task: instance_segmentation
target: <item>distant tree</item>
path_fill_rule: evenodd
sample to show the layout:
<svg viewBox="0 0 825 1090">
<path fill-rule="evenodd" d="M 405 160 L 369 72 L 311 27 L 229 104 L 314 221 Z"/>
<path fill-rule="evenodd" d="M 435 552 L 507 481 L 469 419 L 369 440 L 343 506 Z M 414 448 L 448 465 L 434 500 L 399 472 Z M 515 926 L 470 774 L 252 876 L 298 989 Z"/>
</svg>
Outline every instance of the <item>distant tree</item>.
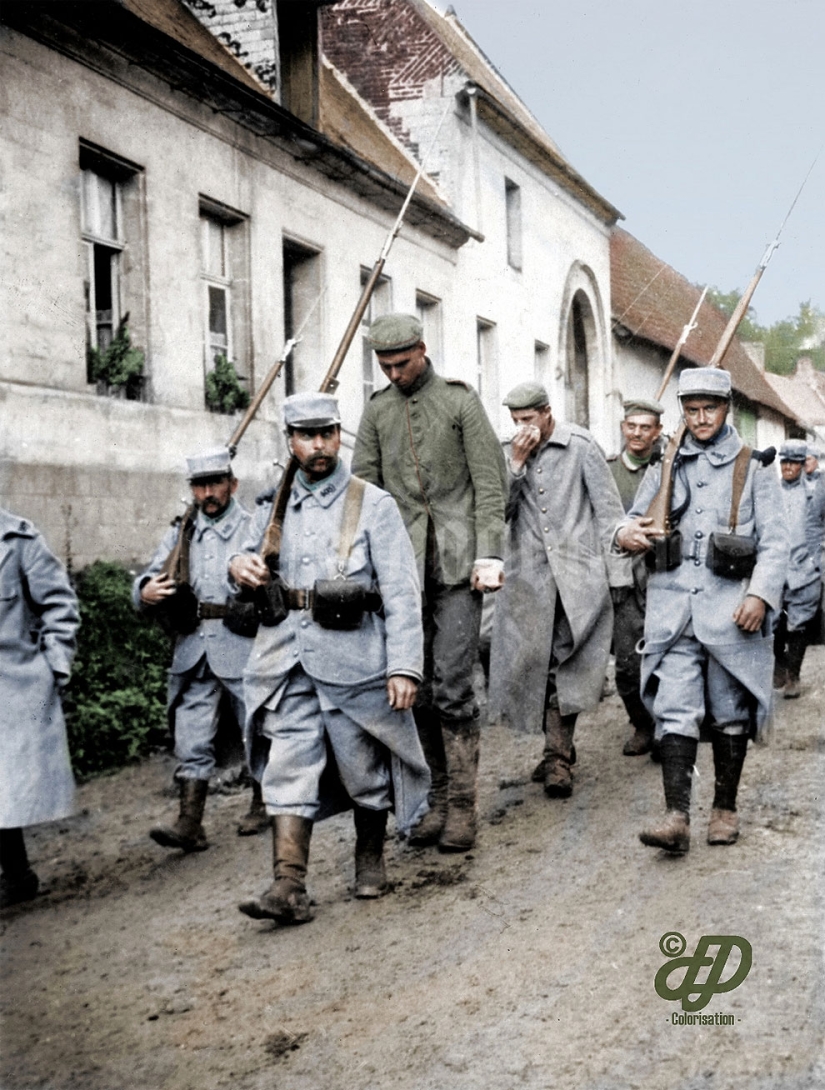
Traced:
<svg viewBox="0 0 825 1090">
<path fill-rule="evenodd" d="M 737 333 L 741 340 L 761 342 L 765 345 L 765 369 L 778 374 L 788 375 L 793 373 L 798 357 L 803 354 L 811 358 L 816 368 L 825 372 L 825 312 L 808 301 L 800 303 L 798 314 L 767 326 L 759 325 L 754 307 L 749 307 Z M 708 298 L 728 316 L 732 314 L 741 297 L 741 291 L 723 292 L 716 288 L 710 288 Z"/>
</svg>

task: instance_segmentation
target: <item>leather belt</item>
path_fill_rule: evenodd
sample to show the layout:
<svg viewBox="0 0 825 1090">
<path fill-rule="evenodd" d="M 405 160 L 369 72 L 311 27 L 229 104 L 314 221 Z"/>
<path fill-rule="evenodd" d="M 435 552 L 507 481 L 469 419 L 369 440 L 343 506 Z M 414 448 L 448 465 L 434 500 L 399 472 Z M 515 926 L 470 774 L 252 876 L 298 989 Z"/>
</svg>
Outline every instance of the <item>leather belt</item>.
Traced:
<svg viewBox="0 0 825 1090">
<path fill-rule="evenodd" d="M 286 605 L 289 610 L 313 610 L 315 594 L 314 588 L 285 588 L 285 597 Z M 383 605 L 383 600 L 379 592 L 369 591 L 365 594 L 364 603 L 364 609 L 368 612 L 379 612 Z"/>
<path fill-rule="evenodd" d="M 314 602 L 314 589 L 294 588 L 287 588 L 285 592 L 286 605 L 289 610 L 312 610 Z"/>
<path fill-rule="evenodd" d="M 212 619 L 225 618 L 228 613 L 228 605 L 203 601 L 198 601 L 197 615 L 199 619 Z"/>
</svg>

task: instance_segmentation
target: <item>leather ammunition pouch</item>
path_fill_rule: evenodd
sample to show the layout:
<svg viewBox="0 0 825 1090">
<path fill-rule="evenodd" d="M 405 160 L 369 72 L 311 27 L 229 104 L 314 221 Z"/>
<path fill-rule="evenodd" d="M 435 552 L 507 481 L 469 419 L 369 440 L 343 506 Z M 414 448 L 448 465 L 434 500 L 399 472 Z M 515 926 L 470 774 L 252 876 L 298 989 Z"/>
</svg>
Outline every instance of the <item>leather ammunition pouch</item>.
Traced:
<svg viewBox="0 0 825 1090">
<path fill-rule="evenodd" d="M 735 580 L 750 578 L 756 564 L 757 554 L 756 543 L 752 538 L 729 532 L 715 531 L 708 536 L 707 565 L 715 575 Z"/>
<path fill-rule="evenodd" d="M 645 553 L 645 561 L 648 568 L 651 572 L 669 572 L 678 567 L 682 562 L 682 536 L 680 530 L 673 530 L 662 536 L 653 538 L 651 542 L 651 548 Z"/>
<path fill-rule="evenodd" d="M 351 630 L 359 628 L 367 611 L 377 612 L 381 607 L 381 598 L 378 593 L 368 591 L 361 583 L 345 578 L 316 581 L 312 598 L 312 619 L 324 628 L 336 630 Z"/>
<path fill-rule="evenodd" d="M 708 538 L 707 565 L 715 575 L 734 580 L 749 579 L 756 565 L 757 555 L 756 542 L 749 536 L 735 534 L 738 518 L 739 508 L 752 452 L 749 447 L 743 446 L 736 458 L 733 474 L 731 505 L 728 531 L 713 531 Z"/>
<path fill-rule="evenodd" d="M 281 623 L 286 619 L 288 612 L 288 606 L 286 597 L 287 589 L 280 575 L 277 571 L 272 574 L 269 582 L 266 586 L 257 588 L 254 593 L 254 605 L 259 623 L 265 627 L 273 627 Z"/>
<path fill-rule="evenodd" d="M 190 585 L 186 581 L 178 584 L 174 593 L 152 607 L 152 616 L 169 636 L 186 636 L 192 634 L 197 628 L 200 623 L 198 608 L 199 603 Z"/>
<path fill-rule="evenodd" d="M 222 622 L 233 634 L 249 638 L 254 638 L 258 631 L 259 621 L 254 600 L 247 600 L 243 596 L 229 599 L 226 604 L 226 611 Z"/>
</svg>

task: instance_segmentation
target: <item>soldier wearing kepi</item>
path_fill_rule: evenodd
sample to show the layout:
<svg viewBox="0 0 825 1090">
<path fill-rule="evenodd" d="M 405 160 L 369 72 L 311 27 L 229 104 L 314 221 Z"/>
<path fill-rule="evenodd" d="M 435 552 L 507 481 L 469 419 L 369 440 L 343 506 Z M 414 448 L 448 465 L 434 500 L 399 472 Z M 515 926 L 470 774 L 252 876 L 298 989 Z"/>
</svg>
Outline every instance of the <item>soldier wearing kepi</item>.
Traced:
<svg viewBox="0 0 825 1090">
<path fill-rule="evenodd" d="M 530 731 L 545 730 L 544 756 L 533 777 L 542 779 L 548 797 L 568 797 L 572 791 L 573 737 L 578 714 L 599 703 L 610 650 L 613 622 L 610 585 L 629 585 L 629 565 L 609 552 L 612 535 L 622 512 L 620 497 L 602 451 L 588 430 L 554 419 L 545 387 L 531 382 L 514 387 L 504 400 L 518 429 L 505 448 L 510 484 L 507 512 L 509 533 L 504 586 L 496 602 L 491 653 L 491 669 L 488 714 L 492 720 L 509 720 L 513 726 Z"/>
<path fill-rule="evenodd" d="M 243 545 L 251 515 L 233 496 L 239 483 L 232 472 L 229 450 L 220 447 L 186 458 L 187 474 L 197 511 L 193 525 L 183 535 L 182 547 L 188 551 L 189 585 L 193 594 L 193 618 L 176 637 L 168 690 L 168 705 L 178 763 L 175 772 L 180 794 L 179 816 L 173 824 L 153 828 L 149 835 L 159 844 L 188 852 L 205 850 L 208 846 L 202 820 L 209 783 L 215 767 L 214 743 L 218 727 L 221 697 L 227 693 L 239 725 L 245 721 L 241 676 L 252 645 L 251 638 L 227 628 L 227 602 L 233 590 L 227 578 L 227 559 Z M 148 613 L 165 608 L 177 592 L 173 578 L 164 573 L 166 561 L 175 547 L 181 530 L 175 525 L 169 529 L 146 569 L 133 582 L 133 601 L 137 609 Z M 251 808 L 237 830 L 241 836 L 262 831 L 268 823 L 258 784 L 254 784 Z"/>
<path fill-rule="evenodd" d="M 809 639 L 809 629 L 819 607 L 822 575 L 821 564 L 821 545 L 825 531 L 825 495 L 803 473 L 807 455 L 807 445 L 805 440 L 787 440 L 780 449 L 781 490 L 790 543 L 790 559 L 783 592 L 782 612 L 775 635 L 774 688 L 781 690 L 785 699 L 799 698 L 800 692 L 799 676 Z"/>
<path fill-rule="evenodd" d="M 674 461 L 670 518 L 681 536 L 672 535 L 666 549 L 657 550 L 662 570 L 652 570 L 648 585 L 641 693 L 656 722 L 667 812 L 662 823 L 639 834 L 643 843 L 680 854 L 689 850 L 691 781 L 702 726 L 710 728 L 715 768 L 715 791 L 707 841 L 712 844 L 732 844 L 738 837 L 737 790 L 749 739 L 765 724 L 770 713 L 773 654 L 773 618 L 779 607 L 788 559 L 788 546 L 776 473 L 753 457 L 727 419 L 731 399 L 730 375 L 718 368 L 687 369 L 680 374 L 678 392 L 687 433 Z M 661 463 L 647 472 L 630 513 L 617 532 L 616 544 L 634 554 L 649 549 L 657 533 L 646 513 L 661 484 Z"/>
<path fill-rule="evenodd" d="M 655 725 L 641 698 L 640 691 L 641 658 L 636 646 L 643 637 L 647 578 L 647 567 L 641 555 L 632 562 L 632 585 L 611 588 L 614 610 L 613 649 L 615 657 L 616 689 L 626 708 L 634 733 L 624 744 L 623 754 L 629 756 L 643 755 L 652 749 Z M 624 417 L 621 425 L 624 447 L 619 455 L 608 459 L 611 472 L 617 485 L 625 512 L 631 508 L 643 476 L 655 453 L 660 454 L 661 418 L 663 407 L 657 400 L 630 399 L 623 402 Z"/>
<path fill-rule="evenodd" d="M 23 828 L 68 816 L 73 811 L 74 785 L 60 695 L 68 680 L 75 651 L 75 637 L 79 622 L 77 600 L 65 570 L 35 527 L 29 522 L 0 508 L 0 908 L 34 899 L 40 883 L 29 863 Z"/>
<path fill-rule="evenodd" d="M 476 786 L 479 746 L 479 712 L 471 680 L 477 659 L 481 610 L 481 592 L 497 591 L 503 579 L 505 475 L 500 445 L 476 392 L 464 382 L 437 376 L 427 355 L 419 319 L 407 314 L 389 314 L 378 319 L 370 326 L 369 341 L 391 385 L 373 394 L 361 418 L 353 458 L 353 472 L 387 490 L 396 499 L 414 548 L 422 587 L 425 648 L 424 681 L 415 711 L 416 722 L 432 776 L 431 809 L 409 838 L 412 845 L 438 844 L 441 851 L 466 851 L 474 846 L 476 834 Z"/>
<path fill-rule="evenodd" d="M 312 918 L 305 882 L 313 823 L 350 804 L 355 808 L 355 897 L 374 899 L 388 890 L 383 853 L 388 811 L 394 808 L 397 829 L 404 832 L 425 813 L 430 779 L 411 713 L 424 663 L 419 591 L 412 548 L 394 500 L 387 493 L 354 477 L 339 457 L 341 439 L 338 403 L 329 394 L 303 393 L 285 398 L 283 410 L 291 450 L 300 467 L 292 484 L 281 527 L 279 553 L 258 554 L 270 515 L 262 506 L 242 554 L 231 558 L 230 571 L 238 585 L 265 591 L 271 613 L 259 629 L 244 679 L 248 713 L 246 739 L 253 774 L 260 776 L 267 810 L 274 816 L 274 878 L 264 895 L 238 906 L 246 915 L 297 924 Z"/>
</svg>

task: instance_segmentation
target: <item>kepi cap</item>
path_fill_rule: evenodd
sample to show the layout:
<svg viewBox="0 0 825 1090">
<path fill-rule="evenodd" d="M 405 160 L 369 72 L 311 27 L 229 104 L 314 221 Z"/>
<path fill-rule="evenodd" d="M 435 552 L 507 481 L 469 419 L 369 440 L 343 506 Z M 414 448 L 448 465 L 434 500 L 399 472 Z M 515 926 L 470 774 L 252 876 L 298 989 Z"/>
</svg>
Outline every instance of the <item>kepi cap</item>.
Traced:
<svg viewBox="0 0 825 1090">
<path fill-rule="evenodd" d="M 653 415 L 660 418 L 664 412 L 664 408 L 660 402 L 652 399 L 636 398 L 623 400 L 623 414 L 624 418 L 636 415 Z"/>
<path fill-rule="evenodd" d="M 808 443 L 807 452 L 807 456 L 812 457 L 818 460 L 822 457 L 821 451 L 819 447 L 809 444 Z"/>
<path fill-rule="evenodd" d="M 304 392 L 291 395 L 284 399 L 282 410 L 285 427 L 320 428 L 340 424 L 341 420 L 337 399 L 329 394 L 317 392 Z"/>
<path fill-rule="evenodd" d="M 525 382 L 516 386 L 508 393 L 503 401 L 503 405 L 513 410 L 523 410 L 543 407 L 549 405 L 549 396 L 545 387 L 538 382 Z"/>
<path fill-rule="evenodd" d="M 186 456 L 187 478 L 191 483 L 203 479 L 224 476 L 230 476 L 232 472 L 230 453 L 226 447 L 208 449 L 193 456 Z"/>
<path fill-rule="evenodd" d="M 423 340 L 423 327 L 421 321 L 414 315 L 402 313 L 391 313 L 378 318 L 370 325 L 367 342 L 377 353 L 392 353 L 413 347 Z"/>
<path fill-rule="evenodd" d="M 798 439 L 791 439 L 785 441 L 781 446 L 779 452 L 779 461 L 795 462 L 802 463 L 804 462 L 809 452 L 807 444 L 804 440 Z"/>
<path fill-rule="evenodd" d="M 730 373 L 717 367 L 707 367 L 687 368 L 680 373 L 679 378 L 677 395 L 680 399 L 689 397 L 706 396 L 729 400 L 731 396 L 731 378 Z"/>
</svg>

